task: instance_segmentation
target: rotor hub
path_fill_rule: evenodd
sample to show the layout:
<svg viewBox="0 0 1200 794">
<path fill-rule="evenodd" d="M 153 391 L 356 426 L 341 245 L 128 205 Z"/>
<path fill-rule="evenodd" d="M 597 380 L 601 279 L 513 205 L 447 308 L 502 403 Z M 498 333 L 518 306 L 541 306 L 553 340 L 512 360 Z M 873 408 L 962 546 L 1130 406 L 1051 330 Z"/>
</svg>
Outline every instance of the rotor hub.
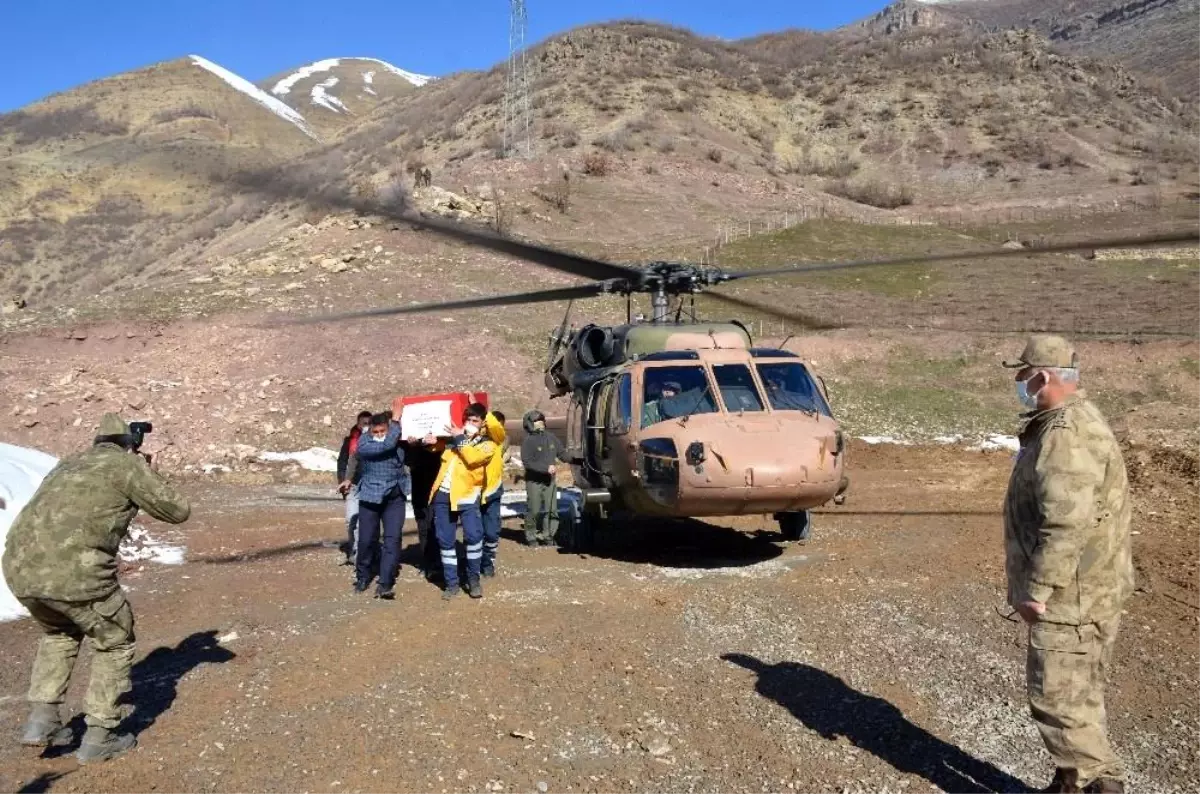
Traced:
<svg viewBox="0 0 1200 794">
<path fill-rule="evenodd" d="M 637 293 L 660 293 L 672 296 L 697 293 L 708 287 L 721 283 L 727 279 L 726 274 L 718 268 L 700 266 L 688 264 L 661 261 L 651 263 L 645 267 L 637 281 L 624 283 L 616 290 L 626 294 Z"/>
</svg>

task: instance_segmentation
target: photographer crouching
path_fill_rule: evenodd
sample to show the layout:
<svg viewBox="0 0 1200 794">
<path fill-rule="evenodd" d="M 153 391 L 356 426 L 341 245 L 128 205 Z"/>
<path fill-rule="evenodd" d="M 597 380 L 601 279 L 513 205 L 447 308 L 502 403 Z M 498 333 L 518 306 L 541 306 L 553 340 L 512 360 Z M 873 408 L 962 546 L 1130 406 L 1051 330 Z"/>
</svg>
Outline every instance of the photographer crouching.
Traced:
<svg viewBox="0 0 1200 794">
<path fill-rule="evenodd" d="M 134 616 L 117 579 L 117 551 L 139 509 L 162 521 L 179 525 L 191 515 L 189 501 L 151 468 L 151 457 L 139 452 L 145 435 L 153 429 L 149 423 L 127 423 L 114 413 L 105 414 L 91 448 L 62 460 L 48 475 L 11 526 L 3 558 L 3 573 L 13 594 L 44 631 L 33 666 L 28 697 L 32 709 L 20 742 L 30 746 L 64 745 L 72 739 L 59 714 L 83 637 L 89 638 L 95 650 L 89 686 L 84 701 L 86 732 L 76 756 L 81 763 L 104 760 L 125 752 L 137 744 L 134 735 L 115 733 L 121 718 L 117 699 L 131 688 L 131 673 L 135 649 Z"/>
</svg>

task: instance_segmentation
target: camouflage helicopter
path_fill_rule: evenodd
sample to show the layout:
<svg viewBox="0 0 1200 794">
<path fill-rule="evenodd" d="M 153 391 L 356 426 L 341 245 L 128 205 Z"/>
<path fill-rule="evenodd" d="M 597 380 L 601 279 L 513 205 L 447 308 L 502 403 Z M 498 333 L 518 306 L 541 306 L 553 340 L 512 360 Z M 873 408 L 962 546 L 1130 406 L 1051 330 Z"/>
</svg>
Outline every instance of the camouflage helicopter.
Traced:
<svg viewBox="0 0 1200 794">
<path fill-rule="evenodd" d="M 560 540 L 567 549 L 582 550 L 592 544 L 604 519 L 624 516 L 673 518 L 772 515 L 786 540 L 808 535 L 813 507 L 843 502 L 848 485 L 845 435 L 834 414 L 824 381 L 799 355 L 779 347 L 756 347 L 745 324 L 738 321 L 705 321 L 696 315 L 695 296 L 700 293 L 719 303 L 788 320 L 797 327 L 816 330 L 836 327 L 801 312 L 781 309 L 715 290 L 724 284 L 751 278 L 793 276 L 814 272 L 1196 241 L 1200 236 L 1194 231 L 1147 237 L 856 261 L 799 264 L 775 269 L 731 272 L 715 267 L 662 261 L 638 268 L 585 257 L 434 217 L 406 218 L 416 226 L 564 273 L 589 279 L 589 283 L 521 293 L 300 318 L 285 321 L 303 323 L 568 301 L 567 313 L 551 337 L 544 378 L 550 398 L 569 397 L 566 413 L 547 420 L 547 427 L 563 440 L 580 495 Z M 573 301 L 616 294 L 626 297 L 626 323 L 608 326 L 593 324 L 567 329 Z M 650 316 L 633 318 L 632 299 L 635 294 L 650 295 Z M 524 435 L 520 421 L 510 421 L 507 428 L 514 443 Z"/>
</svg>

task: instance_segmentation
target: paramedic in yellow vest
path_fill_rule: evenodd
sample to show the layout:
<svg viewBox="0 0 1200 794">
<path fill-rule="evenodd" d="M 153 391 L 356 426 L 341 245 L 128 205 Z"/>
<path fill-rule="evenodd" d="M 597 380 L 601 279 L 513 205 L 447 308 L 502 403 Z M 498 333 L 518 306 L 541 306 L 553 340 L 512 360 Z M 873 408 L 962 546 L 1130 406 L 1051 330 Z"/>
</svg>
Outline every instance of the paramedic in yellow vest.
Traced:
<svg viewBox="0 0 1200 794">
<path fill-rule="evenodd" d="M 481 503 L 488 465 L 499 453 L 499 448 L 488 436 L 485 430 L 487 409 L 479 403 L 472 403 L 466 408 L 463 427 L 446 428 L 451 436 L 442 455 L 442 462 L 432 494 L 431 505 L 444 575 L 443 599 L 449 600 L 458 594 L 459 584 L 456 544 L 457 522 L 462 520 L 466 550 L 467 588 L 471 598 L 482 598 L 480 579 L 483 542 Z"/>
<path fill-rule="evenodd" d="M 485 482 L 482 499 L 483 553 L 481 564 L 481 576 L 492 578 L 495 574 L 495 562 L 499 544 L 501 525 L 501 504 L 503 492 L 503 477 L 506 463 L 509 457 L 506 431 L 504 426 L 505 415 L 498 411 L 492 411 L 485 419 L 485 430 L 488 437 L 497 447 L 497 452 L 486 467 Z"/>
</svg>

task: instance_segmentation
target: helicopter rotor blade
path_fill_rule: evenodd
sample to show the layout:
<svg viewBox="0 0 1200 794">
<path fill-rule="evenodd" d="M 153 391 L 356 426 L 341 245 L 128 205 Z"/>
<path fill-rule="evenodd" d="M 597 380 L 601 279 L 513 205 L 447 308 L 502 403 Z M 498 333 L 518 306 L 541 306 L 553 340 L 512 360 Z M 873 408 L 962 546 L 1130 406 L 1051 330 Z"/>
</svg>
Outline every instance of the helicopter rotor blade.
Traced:
<svg viewBox="0 0 1200 794">
<path fill-rule="evenodd" d="M 554 362 L 554 358 L 562 347 L 564 343 L 564 339 L 574 302 L 573 298 L 568 304 L 561 323 L 555 334 L 553 344 L 550 348 L 548 358 L 545 367 L 548 370 Z"/>
<path fill-rule="evenodd" d="M 481 227 L 423 213 L 413 205 L 409 195 L 401 194 L 387 201 L 351 195 L 339 190 L 317 189 L 300 178 L 274 169 L 243 174 L 236 178 L 248 190 L 282 199 L 297 200 L 309 205 L 337 209 L 348 209 L 367 214 L 372 214 L 407 223 L 468 244 L 511 256 L 554 270 L 599 281 L 621 279 L 636 283 L 642 275 L 640 270 L 515 239 Z"/>
<path fill-rule="evenodd" d="M 807 273 L 887 266 L 895 266 L 966 260 L 1017 257 L 1045 253 L 1058 253 L 1107 248 L 1139 247 L 1200 241 L 1200 231 L 1190 230 L 1146 236 L 1115 238 L 1009 249 L 992 249 L 933 255 L 912 255 L 879 259 L 801 264 L 766 270 L 746 271 L 724 274 L 722 281 L 728 281 L 775 276 L 800 275 Z"/>
<path fill-rule="evenodd" d="M 375 317 L 426 313 L 438 311 L 451 311 L 501 306 L 519 305 L 596 297 L 609 291 L 609 284 L 595 283 L 547 290 L 433 303 L 429 303 L 309 316 L 300 318 L 283 318 L 266 323 L 273 326 L 314 324 Z"/>
<path fill-rule="evenodd" d="M 757 311 L 787 321 L 804 328 L 814 330 L 829 330 L 841 328 L 841 325 L 821 320 L 811 315 L 789 310 L 781 309 L 741 297 L 714 291 L 707 291 L 699 294 L 705 297 L 730 305 L 745 309 Z"/>
</svg>

